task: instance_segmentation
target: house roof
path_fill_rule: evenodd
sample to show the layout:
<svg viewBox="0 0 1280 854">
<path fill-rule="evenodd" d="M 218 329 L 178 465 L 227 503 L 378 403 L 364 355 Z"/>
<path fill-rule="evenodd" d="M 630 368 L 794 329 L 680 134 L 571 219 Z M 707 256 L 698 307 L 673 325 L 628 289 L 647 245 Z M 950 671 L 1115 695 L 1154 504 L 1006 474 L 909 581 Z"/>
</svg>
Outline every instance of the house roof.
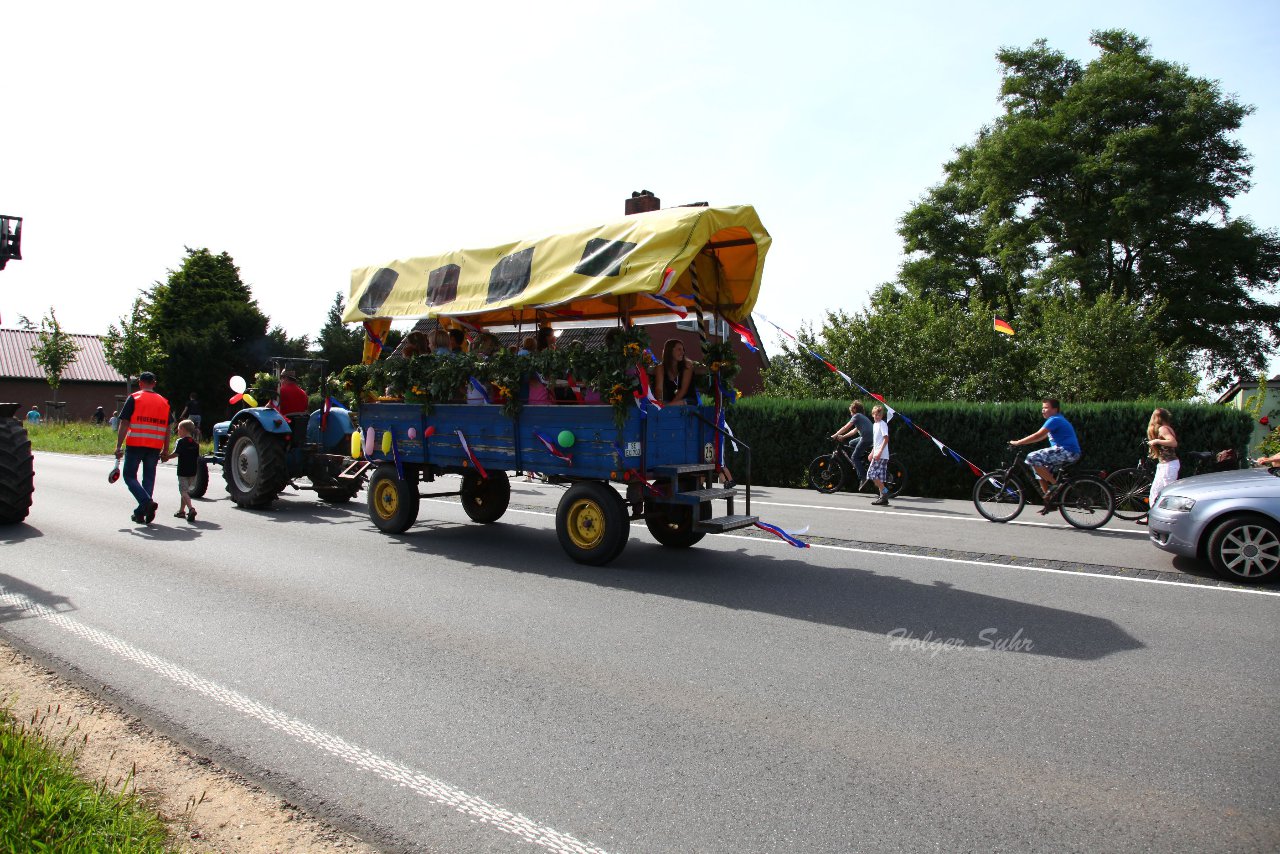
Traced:
<svg viewBox="0 0 1280 854">
<path fill-rule="evenodd" d="M 1245 388 L 1256 391 L 1257 387 L 1257 379 L 1245 381 L 1238 381 L 1217 399 L 1216 403 L 1221 404 L 1230 400 Z M 1274 387 L 1280 385 L 1280 374 L 1266 380 L 1268 387 Z"/>
<path fill-rule="evenodd" d="M 44 371 L 32 356 L 31 349 L 39 341 L 37 332 L 17 329 L 0 329 L 0 379 L 29 379 L 46 380 Z M 126 379 L 107 363 L 102 338 L 96 335 L 70 334 L 80 349 L 75 359 L 62 375 L 62 382 L 102 382 L 123 383 Z"/>
</svg>

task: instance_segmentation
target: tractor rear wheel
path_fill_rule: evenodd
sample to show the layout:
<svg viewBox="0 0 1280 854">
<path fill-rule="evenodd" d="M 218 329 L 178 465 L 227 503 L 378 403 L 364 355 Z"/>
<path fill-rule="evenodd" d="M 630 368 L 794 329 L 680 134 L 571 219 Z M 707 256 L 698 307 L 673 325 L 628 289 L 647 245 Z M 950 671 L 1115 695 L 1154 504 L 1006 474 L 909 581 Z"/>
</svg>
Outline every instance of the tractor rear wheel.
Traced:
<svg viewBox="0 0 1280 854">
<path fill-rule="evenodd" d="M 31 507 L 34 488 L 34 467 L 29 436 L 21 423 L 12 418 L 10 413 L 0 415 L 0 524 L 14 524 L 22 522 L 27 516 Z"/>
<path fill-rule="evenodd" d="M 285 445 L 282 437 L 268 433 L 255 418 L 245 418 L 231 428 L 227 442 L 228 451 L 223 466 L 224 477 L 231 500 L 239 506 L 258 509 L 269 507 L 288 482 Z"/>
</svg>

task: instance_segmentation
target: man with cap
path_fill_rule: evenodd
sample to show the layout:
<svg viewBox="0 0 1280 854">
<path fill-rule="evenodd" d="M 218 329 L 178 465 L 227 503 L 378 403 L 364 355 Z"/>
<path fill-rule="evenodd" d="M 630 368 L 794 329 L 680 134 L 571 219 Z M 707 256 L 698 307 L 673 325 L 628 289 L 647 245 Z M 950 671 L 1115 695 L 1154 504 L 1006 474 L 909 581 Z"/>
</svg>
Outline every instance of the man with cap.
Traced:
<svg viewBox="0 0 1280 854">
<path fill-rule="evenodd" d="M 280 409 L 287 416 L 291 416 L 301 413 L 306 413 L 309 408 L 309 397 L 307 393 L 298 383 L 296 375 L 291 371 L 286 371 L 281 374 L 278 394 Z"/>
<path fill-rule="evenodd" d="M 137 507 L 131 517 L 136 524 L 151 524 L 159 506 L 153 499 L 156 471 L 162 452 L 166 457 L 170 450 L 170 434 L 168 428 L 170 409 L 168 400 L 154 391 L 156 376 L 147 370 L 138 377 L 138 391 L 130 395 L 120 413 L 115 456 L 123 459 L 122 478 L 137 502 Z M 141 484 L 136 476 L 140 464 L 143 471 Z"/>
</svg>

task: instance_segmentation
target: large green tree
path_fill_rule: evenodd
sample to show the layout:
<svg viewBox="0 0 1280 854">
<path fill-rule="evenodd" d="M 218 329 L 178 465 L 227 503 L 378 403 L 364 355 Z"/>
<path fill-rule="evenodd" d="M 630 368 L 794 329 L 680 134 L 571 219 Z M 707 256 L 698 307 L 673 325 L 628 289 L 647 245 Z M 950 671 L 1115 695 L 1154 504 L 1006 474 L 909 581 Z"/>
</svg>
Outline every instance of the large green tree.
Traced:
<svg viewBox="0 0 1280 854">
<path fill-rule="evenodd" d="M 265 365 L 272 346 L 267 334 L 269 319 L 260 310 L 231 256 L 226 251 L 216 255 L 206 248 L 188 249 L 181 265 L 147 293 L 150 311 L 149 329 L 165 359 L 155 367 L 161 390 L 175 405 L 186 400 L 188 393 L 194 391 L 216 417 L 228 395 L 227 386 L 230 375 L 250 377 Z"/>
<path fill-rule="evenodd" d="M 163 353 L 152 334 L 147 303 L 141 296 L 134 300 L 128 316 L 120 318 L 118 327 L 114 324 L 109 325 L 104 341 L 104 353 L 107 363 L 127 378 L 136 376 L 144 371 L 155 370 L 163 358 Z"/>
<path fill-rule="evenodd" d="M 903 217 L 900 230 L 909 256 L 900 280 L 909 291 L 967 306 L 972 299 L 1012 317 L 1027 298 L 1075 297 L 1092 304 L 1105 295 L 1145 311 L 1166 354 L 1186 353 L 1218 386 L 1261 370 L 1280 344 L 1280 306 L 1265 299 L 1276 292 L 1280 261 L 1280 236 L 1230 214 L 1230 200 L 1250 188 L 1249 154 L 1232 135 L 1253 109 L 1222 93 L 1217 82 L 1193 76 L 1184 66 L 1152 57 L 1147 42 L 1123 30 L 1094 32 L 1099 55 L 1085 66 L 1038 41 L 1025 49 L 1005 48 L 997 54 L 1002 67 L 1001 114 L 945 166 L 945 179 Z"/>
</svg>

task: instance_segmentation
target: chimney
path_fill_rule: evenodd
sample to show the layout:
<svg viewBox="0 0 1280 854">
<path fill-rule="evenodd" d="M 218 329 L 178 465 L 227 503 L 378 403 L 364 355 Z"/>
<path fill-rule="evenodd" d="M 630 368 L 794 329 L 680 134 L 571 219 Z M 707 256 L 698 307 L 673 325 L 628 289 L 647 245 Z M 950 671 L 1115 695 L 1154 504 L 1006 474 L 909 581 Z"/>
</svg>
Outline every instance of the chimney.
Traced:
<svg viewBox="0 0 1280 854">
<path fill-rule="evenodd" d="M 625 214 L 629 215 L 659 210 L 661 206 L 661 201 L 648 190 L 632 192 L 631 197 L 625 200 Z"/>
</svg>

